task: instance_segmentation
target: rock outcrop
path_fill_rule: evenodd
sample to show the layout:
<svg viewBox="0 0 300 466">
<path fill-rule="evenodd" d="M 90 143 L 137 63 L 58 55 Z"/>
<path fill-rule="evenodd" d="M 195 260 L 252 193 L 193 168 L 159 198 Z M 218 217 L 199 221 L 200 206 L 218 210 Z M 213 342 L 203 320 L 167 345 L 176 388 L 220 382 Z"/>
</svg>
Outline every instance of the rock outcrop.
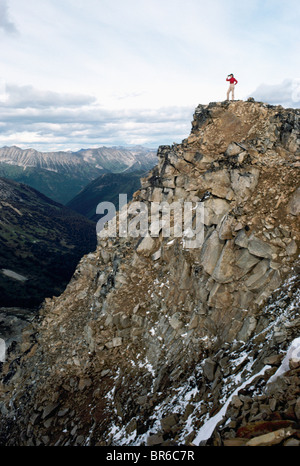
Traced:
<svg viewBox="0 0 300 466">
<path fill-rule="evenodd" d="M 171 215 L 171 234 L 166 238 L 157 223 L 149 224 L 149 234 L 142 237 L 99 237 L 97 250 L 83 258 L 65 292 L 59 297 L 46 300 L 39 316 L 15 351 L 8 355 L 2 368 L 1 443 L 8 445 L 119 445 L 198 444 L 204 440 L 213 444 L 243 443 L 248 434 L 241 428 L 249 422 L 280 421 L 272 430 L 277 442 L 296 441 L 299 430 L 299 387 L 293 391 L 292 404 L 284 406 L 277 416 L 273 416 L 281 402 L 279 395 L 261 404 L 257 394 L 272 372 L 264 361 L 271 358 L 275 366 L 292 340 L 299 335 L 299 318 L 296 313 L 299 300 L 296 263 L 299 252 L 299 188 L 300 182 L 299 111 L 251 101 L 225 102 L 196 107 L 190 136 L 181 143 L 158 148 L 158 164 L 142 182 L 142 187 L 128 206 L 129 218 L 134 220 L 135 203 L 141 203 L 149 209 L 163 202 L 183 204 L 187 202 L 204 206 L 203 237 L 199 247 L 189 247 L 188 234 L 175 235 L 178 219 Z M 225 400 L 241 385 L 244 391 L 231 401 L 223 434 L 221 425 L 205 439 L 199 434 L 201 428 L 221 410 Z M 244 384 L 257 374 L 259 382 L 254 391 Z M 291 419 L 281 413 L 293 410 Z M 266 435 L 266 427 L 255 432 Z"/>
</svg>

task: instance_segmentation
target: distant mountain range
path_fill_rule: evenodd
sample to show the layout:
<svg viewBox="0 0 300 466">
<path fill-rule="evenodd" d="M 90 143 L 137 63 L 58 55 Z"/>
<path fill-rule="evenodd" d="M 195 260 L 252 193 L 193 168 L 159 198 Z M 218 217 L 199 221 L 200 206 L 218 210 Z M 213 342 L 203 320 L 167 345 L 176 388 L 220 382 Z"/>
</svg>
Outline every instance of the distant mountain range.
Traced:
<svg viewBox="0 0 300 466">
<path fill-rule="evenodd" d="M 95 224 L 68 208 L 48 198 L 31 187 L 9 180 L 0 178 L 0 301 L 0 307 L 10 307 L 15 306 L 31 308 L 40 304 L 45 297 L 51 297 L 61 293 L 71 278 L 76 266 L 83 255 L 94 250 L 96 246 L 96 233 Z"/>
<path fill-rule="evenodd" d="M 126 193 L 129 201 L 133 193 L 140 188 L 140 180 L 157 162 L 156 152 L 139 146 L 131 148 L 114 147 L 114 148 L 83 149 L 77 152 L 54 152 L 44 153 L 31 149 L 23 150 L 15 146 L 0 148 L 0 307 L 13 307 L 32 308 L 38 306 L 46 297 L 60 294 L 70 279 L 78 262 L 83 256 L 96 248 L 96 223 L 99 217 L 96 213 L 96 207 L 100 202 L 107 201 L 113 202 L 117 209 L 119 193 Z"/>
<path fill-rule="evenodd" d="M 29 185 L 54 200 L 65 205 L 93 180 L 106 173 L 119 173 L 148 172 L 157 162 L 156 151 L 139 146 L 127 148 L 123 147 L 102 147 L 94 149 L 82 149 L 76 152 L 41 152 L 31 149 L 24 150 L 16 146 L 0 148 L 0 176 Z"/>
</svg>

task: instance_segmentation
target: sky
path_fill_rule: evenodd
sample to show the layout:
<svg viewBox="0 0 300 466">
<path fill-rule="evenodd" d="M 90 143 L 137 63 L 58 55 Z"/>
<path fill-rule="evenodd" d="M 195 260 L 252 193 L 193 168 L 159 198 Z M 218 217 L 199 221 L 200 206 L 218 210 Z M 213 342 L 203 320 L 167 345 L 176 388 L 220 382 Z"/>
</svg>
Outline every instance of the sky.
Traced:
<svg viewBox="0 0 300 466">
<path fill-rule="evenodd" d="M 235 93 L 235 99 L 245 100 L 250 96 L 270 104 L 300 108 L 300 0 L 66 0 L 0 0 L 0 147 L 16 145 L 24 149 L 31 147 L 42 151 L 65 150 L 118 145 L 142 145 L 156 149 L 158 145 L 179 143 L 189 135 L 194 111 L 197 105 L 226 100 L 226 76 L 232 72 L 238 81 Z"/>
</svg>

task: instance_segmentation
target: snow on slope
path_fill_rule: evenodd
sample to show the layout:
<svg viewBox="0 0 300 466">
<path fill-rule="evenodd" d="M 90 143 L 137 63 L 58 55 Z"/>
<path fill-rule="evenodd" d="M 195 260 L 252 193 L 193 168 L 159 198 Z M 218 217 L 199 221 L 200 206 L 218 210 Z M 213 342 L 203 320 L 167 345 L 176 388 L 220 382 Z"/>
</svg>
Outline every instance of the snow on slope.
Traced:
<svg viewBox="0 0 300 466">
<path fill-rule="evenodd" d="M 229 365 L 231 369 L 229 375 L 225 377 L 219 402 L 220 408 L 218 412 L 211 417 L 207 414 L 201 417 L 201 409 L 206 402 L 202 400 L 195 403 L 199 390 L 197 386 L 197 379 L 202 376 L 204 361 L 200 362 L 183 384 L 173 389 L 169 396 L 163 397 L 163 401 L 157 404 L 149 418 L 150 427 L 145 433 L 137 435 L 136 429 L 128 434 L 128 424 L 121 428 L 112 423 L 108 436 L 112 439 L 112 445 L 140 446 L 147 443 L 148 437 L 161 431 L 161 419 L 173 413 L 184 413 L 190 402 L 197 406 L 187 418 L 179 436 L 178 444 L 184 445 L 188 435 L 196 431 L 196 435 L 192 443 L 196 446 L 200 445 L 210 438 L 217 424 L 221 422 L 232 399 L 243 388 L 255 385 L 255 380 L 260 378 L 271 367 L 267 363 L 261 368 L 253 356 L 254 350 L 260 356 L 262 349 L 272 344 L 274 335 L 282 325 L 288 326 L 292 322 L 299 319 L 300 289 L 293 295 L 292 299 L 287 299 L 291 293 L 294 283 L 298 279 L 296 274 L 286 281 L 283 287 L 275 291 L 277 298 L 263 309 L 262 314 L 270 317 L 268 324 L 262 331 L 266 336 L 259 345 L 251 341 L 245 342 L 233 342 L 230 348 L 225 349 L 222 354 L 230 355 Z M 279 369 L 273 376 L 273 380 L 285 372 L 288 367 L 289 358 L 300 358 L 300 336 L 293 340 Z M 148 361 L 144 361 L 144 367 L 153 373 Z M 290 302 L 284 309 L 282 303 Z M 199 429 L 199 419 L 202 424 Z M 237 349 L 233 350 L 236 344 Z M 254 334 L 256 339 L 258 334 Z"/>
</svg>

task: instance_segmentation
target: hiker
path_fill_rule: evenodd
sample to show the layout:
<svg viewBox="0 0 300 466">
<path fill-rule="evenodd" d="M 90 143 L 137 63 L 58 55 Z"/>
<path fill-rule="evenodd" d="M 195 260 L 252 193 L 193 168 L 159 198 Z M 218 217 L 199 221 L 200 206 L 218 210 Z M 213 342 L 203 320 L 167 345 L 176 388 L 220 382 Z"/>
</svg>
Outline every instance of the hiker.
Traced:
<svg viewBox="0 0 300 466">
<path fill-rule="evenodd" d="M 235 86 L 238 82 L 234 77 L 234 75 L 233 74 L 229 74 L 225 80 L 230 82 L 229 88 L 227 92 L 227 100 L 229 100 L 229 95 L 231 91 L 232 94 L 232 100 L 234 100 L 234 90 Z"/>
</svg>

